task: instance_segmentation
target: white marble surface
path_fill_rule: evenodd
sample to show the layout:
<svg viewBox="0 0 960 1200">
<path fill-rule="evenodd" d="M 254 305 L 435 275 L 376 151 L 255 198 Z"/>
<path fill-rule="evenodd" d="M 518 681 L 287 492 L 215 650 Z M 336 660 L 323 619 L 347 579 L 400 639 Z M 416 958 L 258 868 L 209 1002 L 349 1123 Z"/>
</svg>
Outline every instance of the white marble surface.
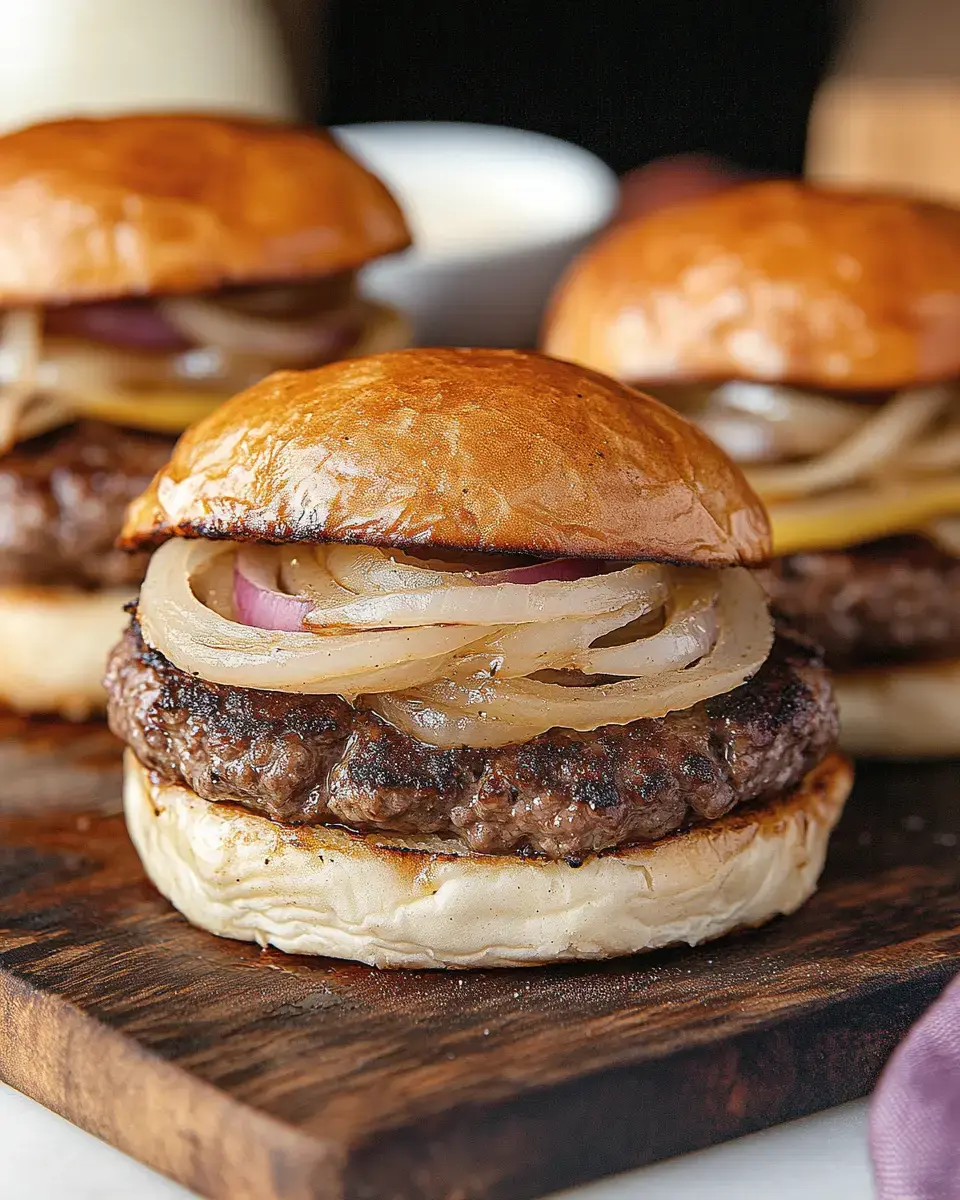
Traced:
<svg viewBox="0 0 960 1200">
<path fill-rule="evenodd" d="M 563 1194 L 562 1200 L 695 1200 L 740 1200 L 748 1196 L 776 1196 L 777 1200 L 869 1200 L 873 1196 L 865 1147 L 866 1104 L 859 1102 L 680 1159 L 623 1175 Z M 0 1161 L 3 1165 L 0 1195 L 5 1200 L 190 1200 L 191 1194 L 81 1131 L 12 1090 L 0 1084 Z"/>
</svg>

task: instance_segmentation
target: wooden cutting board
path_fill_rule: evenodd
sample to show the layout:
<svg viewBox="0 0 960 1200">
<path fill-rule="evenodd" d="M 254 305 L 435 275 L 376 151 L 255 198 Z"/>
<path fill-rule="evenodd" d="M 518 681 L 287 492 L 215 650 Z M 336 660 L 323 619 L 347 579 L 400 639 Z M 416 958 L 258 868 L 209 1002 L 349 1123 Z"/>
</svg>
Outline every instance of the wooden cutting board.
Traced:
<svg viewBox="0 0 960 1200">
<path fill-rule="evenodd" d="M 233 1200 L 530 1197 L 707 1145 L 865 1094 L 898 1038 L 960 965 L 960 764 L 863 769 L 818 896 L 797 916 L 698 950 L 677 950 L 603 965 L 489 973 L 387 973 L 325 960 L 312 962 L 213 938 L 187 926 L 143 879 L 119 817 L 110 815 L 120 776 L 114 747 L 105 731 L 7 724 L 0 754 L 0 1077 L 78 1124 L 205 1195 Z"/>
</svg>

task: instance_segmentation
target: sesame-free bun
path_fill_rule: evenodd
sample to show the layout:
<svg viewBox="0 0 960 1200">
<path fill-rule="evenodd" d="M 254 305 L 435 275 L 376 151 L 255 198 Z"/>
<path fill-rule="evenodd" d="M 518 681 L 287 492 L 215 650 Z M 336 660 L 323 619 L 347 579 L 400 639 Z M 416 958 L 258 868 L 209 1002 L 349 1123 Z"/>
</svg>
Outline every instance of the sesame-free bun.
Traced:
<svg viewBox="0 0 960 1200">
<path fill-rule="evenodd" d="M 22 713 L 56 714 L 77 721 L 104 710 L 106 698 L 102 683 L 105 661 L 129 620 L 122 607 L 131 597 L 130 591 L 110 590 L 86 592 L 66 587 L 0 587 L 0 704 Z"/>
<path fill-rule="evenodd" d="M 607 958 L 679 943 L 696 944 L 795 910 L 812 894 L 823 866 L 830 833 L 838 819 L 853 778 L 848 762 L 836 754 L 824 760 L 787 796 L 649 843 L 590 857 L 578 868 L 561 861 L 472 854 L 438 839 L 410 843 L 394 837 L 361 836 L 336 827 L 281 825 L 232 804 L 207 802 L 182 786 L 160 784 L 126 751 L 124 805 L 129 833 L 152 882 L 192 923 L 219 935 L 271 945 L 287 952 L 352 959 L 386 968 L 507 967 L 575 959 Z"/>
<path fill-rule="evenodd" d="M 0 306 L 82 301 L 151 293 L 198 292 L 226 286 L 309 279 L 347 270 L 408 245 L 410 238 L 402 213 L 385 186 L 322 131 L 227 117 L 154 114 L 93 119 L 65 120 L 32 126 L 0 137 Z"/>
<path fill-rule="evenodd" d="M 335 541 L 403 548 L 432 547 L 487 552 L 658 560 L 714 566 L 760 562 L 770 556 L 769 528 L 765 510 L 737 467 L 693 425 L 660 403 L 588 370 L 525 351 L 416 349 L 339 362 L 311 371 L 277 373 L 228 402 L 186 432 L 146 493 L 129 507 L 121 544 L 152 546 L 172 536 L 318 542 Z"/>
<path fill-rule="evenodd" d="M 842 746 L 851 753 L 864 757 L 890 759 L 960 757 L 960 660 L 945 660 L 924 663 L 872 666 L 857 671 L 840 673 L 834 677 L 834 688 L 840 711 Z"/>
<path fill-rule="evenodd" d="M 746 184 L 621 225 L 584 252 L 559 285 L 543 329 L 544 350 L 636 383 L 734 379 L 778 381 L 829 389 L 882 390 L 960 376 L 960 211 L 902 198 L 828 190 L 786 180 Z"/>
</svg>

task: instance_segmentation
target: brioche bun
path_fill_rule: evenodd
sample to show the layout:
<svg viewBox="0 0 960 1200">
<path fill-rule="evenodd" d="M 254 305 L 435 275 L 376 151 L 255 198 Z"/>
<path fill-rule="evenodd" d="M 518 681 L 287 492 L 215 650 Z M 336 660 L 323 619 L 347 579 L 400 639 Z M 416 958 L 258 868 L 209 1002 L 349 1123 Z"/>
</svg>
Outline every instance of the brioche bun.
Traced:
<svg viewBox="0 0 960 1200">
<path fill-rule="evenodd" d="M 311 371 L 277 373 L 228 402 L 185 434 L 147 492 L 130 506 L 121 541 L 128 547 L 151 547 L 173 536 L 318 542 L 335 541 L 404 548 L 431 547 L 487 552 L 658 560 L 714 566 L 763 562 L 770 554 L 767 514 L 740 471 L 704 434 L 670 409 L 594 372 L 525 351 L 418 349 L 340 362 Z"/>
<path fill-rule="evenodd" d="M 0 704 L 23 713 L 54 713 L 72 720 L 82 720 L 106 707 L 102 679 L 107 655 L 129 621 L 122 607 L 131 597 L 129 590 L 83 592 L 72 588 L 36 587 L 0 587 Z"/>
<path fill-rule="evenodd" d="M 853 778 L 848 762 L 835 754 L 816 767 L 793 793 L 761 807 L 741 811 L 657 841 L 591 857 L 577 868 L 564 862 L 472 854 L 438 840 L 407 843 L 398 838 L 363 836 L 332 826 L 284 826 L 229 804 L 207 802 L 182 786 L 157 784 L 129 750 L 125 760 L 124 807 L 131 837 L 152 882 L 193 924 L 219 935 L 271 945 L 287 952 L 349 958 L 377 966 L 417 968 L 518 966 L 574 959 L 601 959 L 679 943 L 696 944 L 795 910 L 812 894 L 823 866 L 829 835 L 839 817 Z"/>
<path fill-rule="evenodd" d="M 356 268 L 371 259 L 406 247 L 411 239 L 403 217 L 388 189 L 324 132 L 222 116 L 152 114 L 43 123 L 0 137 L 0 307 L 82 301 L 151 293 L 194 292 L 235 285 L 314 278 Z"/>
<path fill-rule="evenodd" d="M 735 379 L 784 382 L 829 389 L 885 390 L 959 376 L 960 366 L 960 211 L 892 196 L 846 193 L 783 180 L 740 185 L 617 227 L 579 257 L 560 284 L 544 325 L 543 348 L 550 353 L 637 383 Z"/>
<path fill-rule="evenodd" d="M 841 744 L 847 751 L 862 757 L 890 759 L 930 758 L 960 756 L 960 660 L 878 666 L 836 675 L 833 683 L 841 715 Z"/>
</svg>

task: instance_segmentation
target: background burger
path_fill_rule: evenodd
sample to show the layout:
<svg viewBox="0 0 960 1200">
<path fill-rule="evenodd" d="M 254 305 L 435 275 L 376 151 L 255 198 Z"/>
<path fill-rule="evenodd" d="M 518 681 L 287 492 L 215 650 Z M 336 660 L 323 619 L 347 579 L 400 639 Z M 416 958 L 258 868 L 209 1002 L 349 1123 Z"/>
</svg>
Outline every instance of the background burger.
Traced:
<svg viewBox="0 0 960 1200">
<path fill-rule="evenodd" d="M 658 395 L 690 415 L 746 467 L 747 477 L 769 506 L 777 558 L 768 583 L 775 604 L 795 626 L 821 644 L 836 671 L 844 743 L 856 752 L 886 756 L 960 753 L 960 214 L 942 207 L 879 195 L 855 195 L 780 181 L 741 186 L 621 227 L 586 252 L 562 281 L 545 325 L 543 344 L 549 352 L 611 373 L 637 386 L 656 385 Z"/>
<path fill-rule="evenodd" d="M 353 273 L 366 261 L 409 244 L 403 217 L 386 188 L 324 134 L 283 126 L 188 115 L 69 121 L 33 126 L 0 139 L 0 702 L 25 711 L 58 711 L 75 718 L 103 705 L 102 660 L 122 628 L 121 605 L 142 577 L 144 558 L 123 556 L 112 547 L 126 506 L 167 459 L 174 434 L 232 393 L 280 366 L 307 365 L 404 344 L 406 329 L 398 316 L 359 299 Z"/>
<path fill-rule="evenodd" d="M 122 540 L 133 549 L 153 552 L 134 619 L 111 658 L 107 678 L 110 726 L 127 744 L 125 806 L 131 836 L 153 881 L 191 921 L 219 934 L 390 966 L 490 966 L 616 955 L 677 942 L 695 943 L 794 909 L 812 892 L 851 778 L 845 761 L 831 755 L 837 721 L 827 673 L 807 644 L 774 634 L 764 592 L 748 569 L 769 555 L 768 518 L 738 469 L 702 433 L 671 410 L 589 370 L 520 351 L 411 350 L 270 377 L 188 430 L 150 488 L 130 509 Z"/>
</svg>

